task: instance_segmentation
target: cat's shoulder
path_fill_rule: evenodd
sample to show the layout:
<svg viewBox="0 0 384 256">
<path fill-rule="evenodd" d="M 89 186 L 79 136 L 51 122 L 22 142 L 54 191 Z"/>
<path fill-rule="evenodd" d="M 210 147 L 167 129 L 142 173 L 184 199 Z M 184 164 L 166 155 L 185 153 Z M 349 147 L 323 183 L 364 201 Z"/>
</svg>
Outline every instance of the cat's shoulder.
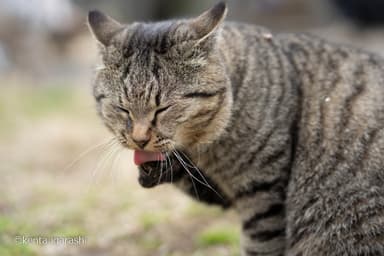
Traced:
<svg viewBox="0 0 384 256">
<path fill-rule="evenodd" d="M 338 42 L 334 41 L 334 40 L 317 35 L 312 32 L 275 32 L 265 27 L 257 25 L 238 22 L 225 22 L 223 25 L 223 30 L 229 40 L 238 40 L 236 36 L 241 36 L 243 41 L 244 40 L 251 42 L 255 42 L 255 39 L 265 39 L 273 41 L 275 45 L 279 46 L 287 51 L 312 51 L 315 53 L 323 53 L 328 52 L 331 54 L 337 52 L 347 58 L 350 57 L 360 59 L 368 59 L 373 64 L 384 67 L 384 58 L 380 55 L 369 50 L 358 47 L 351 44 Z"/>
</svg>

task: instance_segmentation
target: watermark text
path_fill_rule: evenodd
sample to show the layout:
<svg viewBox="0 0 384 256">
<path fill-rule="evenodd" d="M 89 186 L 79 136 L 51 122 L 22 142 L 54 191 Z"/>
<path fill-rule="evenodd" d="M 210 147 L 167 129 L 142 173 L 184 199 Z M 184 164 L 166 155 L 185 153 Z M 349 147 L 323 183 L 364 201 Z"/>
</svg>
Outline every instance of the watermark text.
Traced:
<svg viewBox="0 0 384 256">
<path fill-rule="evenodd" d="M 82 236 L 70 236 L 66 237 L 62 236 L 40 236 L 38 235 L 34 236 L 18 235 L 14 237 L 17 244 L 21 244 L 25 245 L 32 244 L 41 246 L 48 245 L 55 245 L 74 246 L 78 246 L 85 245 L 87 241 L 86 237 Z"/>
</svg>

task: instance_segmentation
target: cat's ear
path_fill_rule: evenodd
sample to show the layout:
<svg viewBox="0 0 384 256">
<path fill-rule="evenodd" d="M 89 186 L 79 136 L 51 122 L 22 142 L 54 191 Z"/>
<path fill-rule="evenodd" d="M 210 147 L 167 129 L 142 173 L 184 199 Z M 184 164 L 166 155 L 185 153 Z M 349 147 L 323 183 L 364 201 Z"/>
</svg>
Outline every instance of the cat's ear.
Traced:
<svg viewBox="0 0 384 256">
<path fill-rule="evenodd" d="M 216 31 L 216 30 L 225 18 L 227 13 L 227 8 L 225 2 L 220 2 L 196 18 L 192 19 L 189 24 L 190 28 L 196 33 L 196 40 L 201 41 L 207 38 Z"/>
<path fill-rule="evenodd" d="M 116 33 L 123 28 L 123 25 L 101 12 L 97 10 L 93 10 L 88 13 L 88 24 L 92 33 L 99 42 L 105 46 L 107 46 L 110 44 L 111 40 Z"/>
</svg>

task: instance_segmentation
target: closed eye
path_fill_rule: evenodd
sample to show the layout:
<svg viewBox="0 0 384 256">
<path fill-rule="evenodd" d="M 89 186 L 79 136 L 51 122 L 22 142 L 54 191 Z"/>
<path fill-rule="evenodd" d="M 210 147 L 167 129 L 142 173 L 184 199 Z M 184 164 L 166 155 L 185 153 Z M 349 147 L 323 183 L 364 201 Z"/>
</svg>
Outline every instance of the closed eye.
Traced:
<svg viewBox="0 0 384 256">
<path fill-rule="evenodd" d="M 199 91 L 188 93 L 182 96 L 185 98 L 208 98 L 224 93 L 226 90 L 226 88 L 222 88 L 216 91 Z"/>
<path fill-rule="evenodd" d="M 167 110 L 172 106 L 170 105 L 159 109 L 155 112 L 155 116 Z"/>
<path fill-rule="evenodd" d="M 128 112 L 130 111 L 125 108 L 119 106 L 115 106 L 115 108 L 119 111 L 123 112 L 129 115 L 130 112 Z"/>
<path fill-rule="evenodd" d="M 171 105 L 164 107 L 157 110 L 156 111 L 153 118 L 152 123 L 155 127 L 157 120 L 157 116 L 162 113 L 169 109 L 171 106 Z"/>
</svg>

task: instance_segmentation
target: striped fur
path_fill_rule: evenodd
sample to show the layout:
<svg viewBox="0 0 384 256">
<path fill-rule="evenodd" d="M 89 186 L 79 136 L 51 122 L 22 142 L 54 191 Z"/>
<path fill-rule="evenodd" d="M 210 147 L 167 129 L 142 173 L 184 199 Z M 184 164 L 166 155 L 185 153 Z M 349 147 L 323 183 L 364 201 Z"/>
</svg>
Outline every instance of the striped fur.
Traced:
<svg viewBox="0 0 384 256">
<path fill-rule="evenodd" d="M 159 171 L 158 163 L 143 164 L 140 168 L 140 182 L 145 188 L 172 181 L 176 186 L 200 200 L 236 209 L 242 222 L 243 236 L 242 241 L 243 255 L 287 255 L 292 256 L 335 255 L 384 255 L 384 63 L 382 59 L 362 51 L 330 43 L 309 35 L 297 34 L 272 34 L 267 29 L 238 23 L 221 23 L 227 10 L 223 4 L 219 4 L 196 19 L 154 23 L 139 23 L 123 26 L 98 13 L 90 15 L 90 26 L 101 45 L 105 68 L 98 72 L 94 87 L 98 110 L 107 127 L 129 148 L 137 148 L 130 139 L 131 130 L 139 122 L 148 124 L 153 136 L 146 150 L 157 150 L 169 153 L 165 173 Z M 168 108 L 157 116 L 155 112 L 164 107 Z M 118 111 L 115 106 L 123 107 L 127 112 Z M 101 23 L 109 23 L 105 32 Z M 176 154 L 171 154 L 174 145 Z"/>
</svg>

